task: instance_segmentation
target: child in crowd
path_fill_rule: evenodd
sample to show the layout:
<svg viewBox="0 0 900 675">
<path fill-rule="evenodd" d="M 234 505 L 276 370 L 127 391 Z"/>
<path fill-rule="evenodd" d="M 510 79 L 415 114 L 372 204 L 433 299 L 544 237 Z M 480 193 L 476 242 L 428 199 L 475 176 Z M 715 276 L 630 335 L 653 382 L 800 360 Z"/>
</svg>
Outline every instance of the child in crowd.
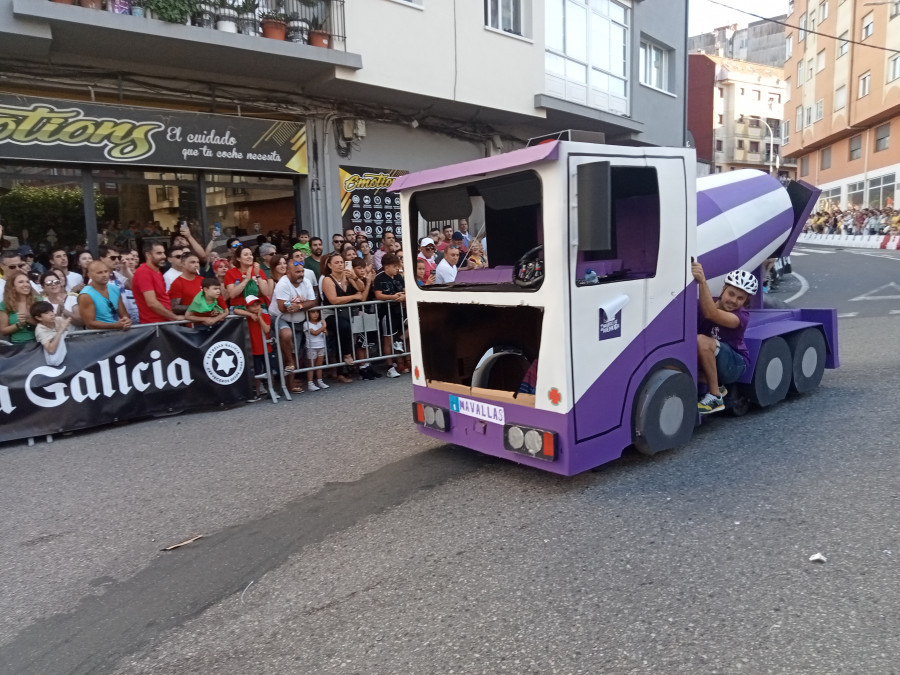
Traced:
<svg viewBox="0 0 900 675">
<path fill-rule="evenodd" d="M 297 243 L 293 245 L 293 249 L 303 251 L 307 257 L 311 255 L 311 248 L 309 243 L 310 239 L 310 232 L 304 229 L 300 231 Z"/>
<path fill-rule="evenodd" d="M 51 304 L 45 301 L 37 301 L 30 309 L 31 316 L 37 323 L 35 330 L 35 338 L 43 346 L 47 365 L 52 366 L 60 366 L 65 359 L 67 352 L 65 338 L 71 319 L 67 317 L 57 316 Z"/>
<path fill-rule="evenodd" d="M 248 321 L 255 374 L 258 376 L 266 374 L 265 358 L 268 353 L 270 365 L 270 372 L 277 372 L 277 366 L 271 344 L 268 340 L 271 332 L 271 320 L 269 314 L 263 312 L 260 299 L 254 295 L 244 297 L 245 306 L 241 307 L 235 307 L 234 311 L 236 315 L 245 316 Z M 260 398 L 263 388 L 263 383 L 261 379 L 255 378 L 256 388 L 254 401 Z"/>
<path fill-rule="evenodd" d="M 699 414 L 715 413 L 724 409 L 724 401 L 727 391 L 720 383 L 733 383 L 739 380 L 749 365 L 749 351 L 744 341 L 744 334 L 749 321 L 749 314 L 745 307 L 751 295 L 755 295 L 758 289 L 758 281 L 754 275 L 743 270 L 735 270 L 728 274 L 720 297 L 713 298 L 705 277 L 702 265 L 692 261 L 692 274 L 699 287 L 698 338 L 698 364 L 700 372 L 699 379 L 707 384 L 708 392 L 698 403 Z"/>
<path fill-rule="evenodd" d="M 307 311 L 307 320 L 304 327 L 306 331 L 307 358 L 310 364 L 318 367 L 324 364 L 326 347 L 327 326 L 322 320 L 320 311 L 315 309 Z M 308 391 L 314 391 L 330 388 L 324 381 L 322 368 L 316 370 L 307 372 L 308 380 Z"/>
<path fill-rule="evenodd" d="M 201 290 L 196 296 L 188 307 L 185 318 L 190 321 L 208 326 L 212 326 L 226 318 L 229 314 L 222 306 L 221 300 L 222 286 L 217 278 L 204 278 L 202 281 Z"/>
</svg>

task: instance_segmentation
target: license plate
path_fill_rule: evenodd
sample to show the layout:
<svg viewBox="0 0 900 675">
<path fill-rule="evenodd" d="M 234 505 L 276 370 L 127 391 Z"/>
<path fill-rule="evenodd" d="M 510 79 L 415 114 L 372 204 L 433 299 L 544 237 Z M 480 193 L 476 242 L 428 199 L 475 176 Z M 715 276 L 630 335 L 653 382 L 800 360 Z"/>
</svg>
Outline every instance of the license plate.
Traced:
<svg viewBox="0 0 900 675">
<path fill-rule="evenodd" d="M 503 425 L 505 424 L 505 412 L 504 408 L 465 398 L 450 395 L 450 407 L 451 411 L 486 421 Z"/>
</svg>

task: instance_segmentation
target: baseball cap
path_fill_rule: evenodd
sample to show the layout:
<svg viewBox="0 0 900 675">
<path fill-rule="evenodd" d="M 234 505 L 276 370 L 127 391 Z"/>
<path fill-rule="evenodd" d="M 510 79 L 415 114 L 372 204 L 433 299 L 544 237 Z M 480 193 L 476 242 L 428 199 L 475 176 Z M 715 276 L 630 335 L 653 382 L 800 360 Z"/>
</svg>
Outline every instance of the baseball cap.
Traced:
<svg viewBox="0 0 900 675">
<path fill-rule="evenodd" d="M 430 245 L 434 245 L 434 241 L 430 237 L 426 237 L 424 238 L 423 238 L 420 244 L 421 247 L 426 247 Z"/>
<path fill-rule="evenodd" d="M 261 302 L 260 301 L 260 300 L 257 296 L 253 295 L 250 295 L 245 297 L 245 306 L 249 306 L 255 303 Z"/>
<path fill-rule="evenodd" d="M 19 247 L 18 251 L 20 256 L 34 256 L 34 251 L 30 245 L 23 244 Z"/>
<path fill-rule="evenodd" d="M 463 234 L 460 232 L 454 232 L 451 238 L 454 240 L 463 240 L 464 238 Z"/>
</svg>

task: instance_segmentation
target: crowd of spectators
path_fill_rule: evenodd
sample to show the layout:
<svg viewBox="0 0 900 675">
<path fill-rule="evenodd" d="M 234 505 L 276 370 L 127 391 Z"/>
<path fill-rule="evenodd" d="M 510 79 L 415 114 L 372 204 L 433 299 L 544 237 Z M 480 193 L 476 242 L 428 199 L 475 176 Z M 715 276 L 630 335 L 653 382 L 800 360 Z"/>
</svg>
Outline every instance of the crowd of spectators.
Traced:
<svg viewBox="0 0 900 675">
<path fill-rule="evenodd" d="M 327 252 L 323 240 L 302 229 L 297 238 L 259 236 L 254 247 L 232 237 L 226 242 L 224 254 L 198 242 L 186 226 L 170 235 L 168 246 L 153 235 L 139 248 L 114 243 L 100 246 L 96 260 L 89 251 L 54 248 L 37 259 L 29 246 L 0 251 L 0 350 L 4 344 L 37 341 L 44 346 L 48 362 L 65 356 L 65 334 L 82 329 L 129 330 L 133 325 L 185 320 L 210 327 L 231 314 L 246 317 L 250 331 L 253 359 L 257 373 L 265 372 L 267 357 L 271 370 L 276 367 L 270 336 L 276 325 L 284 363 L 287 384 L 294 393 L 328 388 L 321 369 L 306 371 L 304 384 L 297 370 L 341 362 L 331 373 L 341 382 L 380 377 L 398 377 L 409 370 L 408 359 L 393 354 L 405 351 L 405 280 L 401 242 L 389 231 L 377 245 L 351 227 L 333 235 Z M 469 236 L 466 221 L 460 221 L 457 232 L 450 225 L 421 239 L 414 278 L 419 285 L 451 282 L 458 269 L 486 266 L 485 243 Z M 389 356 L 385 374 L 369 363 L 373 355 Z M 127 242 L 135 232 L 118 227 L 113 241 Z M 388 305 L 359 307 L 358 302 L 393 301 Z"/>
<path fill-rule="evenodd" d="M 900 235 L 900 212 L 888 206 L 882 209 L 872 208 L 860 208 L 854 207 L 843 210 L 837 207 L 821 209 L 810 216 L 804 228 L 804 233 L 859 235 Z"/>
</svg>

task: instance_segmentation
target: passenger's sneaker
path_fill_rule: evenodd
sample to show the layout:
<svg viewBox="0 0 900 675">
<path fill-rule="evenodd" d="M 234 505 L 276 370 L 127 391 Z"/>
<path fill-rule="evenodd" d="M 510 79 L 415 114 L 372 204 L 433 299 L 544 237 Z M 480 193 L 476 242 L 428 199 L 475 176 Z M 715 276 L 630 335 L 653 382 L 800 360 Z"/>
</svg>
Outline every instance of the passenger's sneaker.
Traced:
<svg viewBox="0 0 900 675">
<path fill-rule="evenodd" d="M 386 373 L 387 377 L 391 378 L 395 378 L 400 377 L 400 373 L 396 370 L 394 366 L 391 366 L 387 371 Z"/>
<path fill-rule="evenodd" d="M 700 414 L 708 414 L 720 411 L 724 409 L 724 402 L 722 397 L 717 397 L 708 392 L 698 403 L 698 410 Z"/>
<path fill-rule="evenodd" d="M 329 384 L 328 386 L 322 379 L 320 379 L 316 380 L 317 389 L 325 389 L 329 388 Z"/>
<path fill-rule="evenodd" d="M 317 391 L 321 388 L 312 381 L 308 381 L 307 388 L 308 391 Z"/>
</svg>

